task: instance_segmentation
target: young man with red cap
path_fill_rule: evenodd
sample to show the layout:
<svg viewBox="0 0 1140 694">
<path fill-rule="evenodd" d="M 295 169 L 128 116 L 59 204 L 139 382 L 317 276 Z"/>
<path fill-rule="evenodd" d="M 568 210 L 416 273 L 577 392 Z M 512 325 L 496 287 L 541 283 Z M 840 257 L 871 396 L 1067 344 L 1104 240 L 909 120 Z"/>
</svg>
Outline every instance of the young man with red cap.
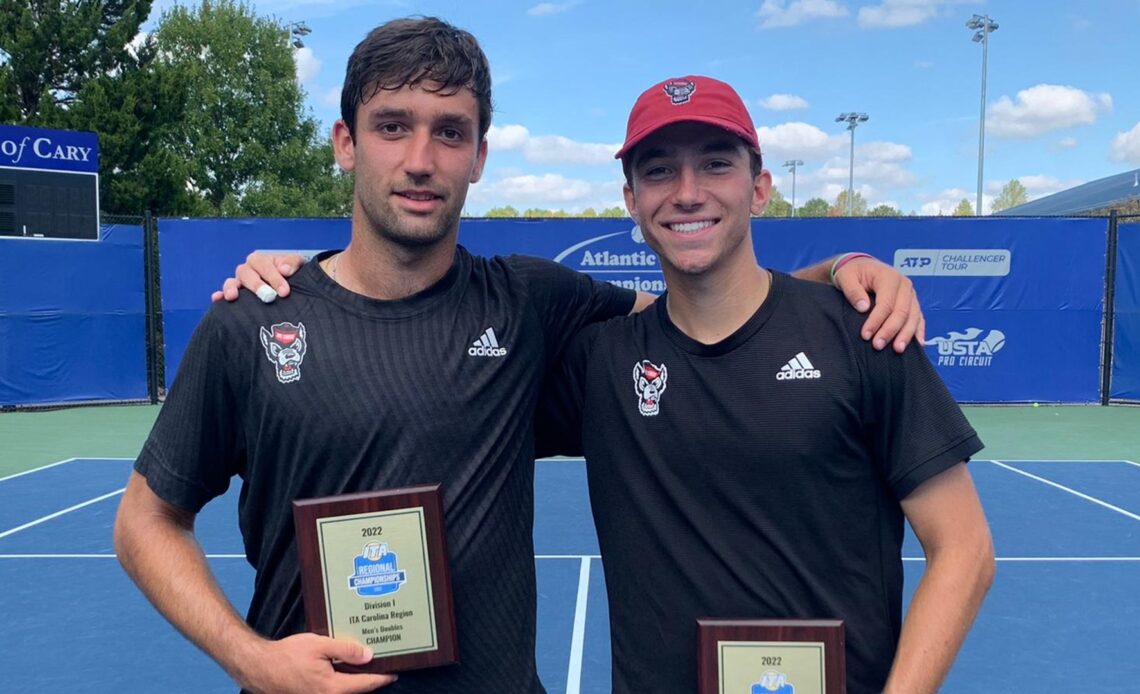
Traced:
<svg viewBox="0 0 1140 694">
<path fill-rule="evenodd" d="M 659 83 L 642 94 L 630 113 L 626 141 L 618 154 L 626 174 L 625 203 L 662 265 L 668 292 L 639 314 L 585 327 L 569 345 L 540 420 L 540 438 L 580 435 L 609 596 L 614 692 L 693 692 L 697 681 L 697 618 L 756 619 L 843 619 L 846 627 L 847 693 L 933 693 L 944 679 L 995 573 L 992 545 L 983 511 L 964 462 L 983 446 L 916 343 L 898 357 L 851 338 L 862 319 L 835 290 L 758 266 L 749 217 L 763 212 L 772 187 L 750 115 L 734 90 L 713 78 L 690 76 Z M 902 620 L 904 518 L 911 524 L 927 556 L 924 574 Z"/>
</svg>

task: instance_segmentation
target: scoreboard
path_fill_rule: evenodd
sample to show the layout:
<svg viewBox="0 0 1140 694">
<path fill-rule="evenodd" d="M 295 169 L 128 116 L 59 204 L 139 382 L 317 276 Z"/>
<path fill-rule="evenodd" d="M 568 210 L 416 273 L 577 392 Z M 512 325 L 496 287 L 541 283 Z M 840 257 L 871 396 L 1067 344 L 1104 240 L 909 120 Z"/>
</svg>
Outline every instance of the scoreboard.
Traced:
<svg viewBox="0 0 1140 694">
<path fill-rule="evenodd" d="M 99 240 L 99 214 L 98 191 L 99 161 L 98 139 L 96 133 L 52 130 L 0 124 L 0 236 L 39 239 Z"/>
</svg>

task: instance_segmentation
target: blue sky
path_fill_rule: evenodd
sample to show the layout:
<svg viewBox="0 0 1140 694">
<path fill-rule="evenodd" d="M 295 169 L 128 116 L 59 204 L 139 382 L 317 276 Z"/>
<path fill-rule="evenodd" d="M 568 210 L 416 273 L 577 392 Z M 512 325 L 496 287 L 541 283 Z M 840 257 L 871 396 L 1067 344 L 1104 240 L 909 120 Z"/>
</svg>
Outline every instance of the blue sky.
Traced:
<svg viewBox="0 0 1140 694">
<path fill-rule="evenodd" d="M 986 208 L 1007 181 L 1017 177 L 1033 199 L 1095 179 L 1140 167 L 1140 83 L 1134 27 L 1140 26 L 1140 0 L 1098 0 L 1094 2 L 946 0 L 628 0 L 567 0 L 560 2 L 349 0 L 269 0 L 253 3 L 257 11 L 285 22 L 304 21 L 313 30 L 295 56 L 311 112 L 327 129 L 339 115 L 339 89 L 348 55 L 370 28 L 389 19 L 416 14 L 436 15 L 475 34 L 491 61 L 496 106 L 485 178 L 470 191 L 466 213 L 480 214 L 497 205 L 578 210 L 622 205 L 620 166 L 611 158 L 623 137 L 627 113 L 640 91 L 665 78 L 700 73 L 728 81 L 743 96 L 757 126 L 766 163 L 785 198 L 791 198 L 791 175 L 781 165 L 791 158 L 805 161 L 796 176 L 796 205 L 815 195 L 831 201 L 848 186 L 850 133 L 834 118 L 843 111 L 866 112 L 871 118 L 855 130 L 855 187 L 872 206 L 882 202 L 918 214 L 948 213 L 965 197 L 973 203 L 976 195 L 982 49 L 965 25 L 973 14 L 987 14 L 1000 24 L 989 42 L 984 190 Z M 157 0 L 152 18 L 175 0 Z"/>
</svg>

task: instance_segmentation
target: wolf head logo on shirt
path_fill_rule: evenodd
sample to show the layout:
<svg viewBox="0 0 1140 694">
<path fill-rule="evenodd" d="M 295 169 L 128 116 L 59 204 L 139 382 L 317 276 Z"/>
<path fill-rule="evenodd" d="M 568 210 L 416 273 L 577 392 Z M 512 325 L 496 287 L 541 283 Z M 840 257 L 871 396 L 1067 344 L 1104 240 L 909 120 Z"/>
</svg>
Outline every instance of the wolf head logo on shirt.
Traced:
<svg viewBox="0 0 1140 694">
<path fill-rule="evenodd" d="M 660 410 L 660 397 L 666 388 L 667 380 L 667 370 L 664 364 L 658 366 L 647 360 L 643 360 L 636 364 L 633 370 L 633 378 L 636 392 L 639 398 L 639 411 L 644 416 L 656 416 Z"/>
<path fill-rule="evenodd" d="M 260 339 L 268 359 L 274 364 L 278 381 L 284 384 L 297 381 L 301 378 L 300 368 L 307 349 L 306 332 L 303 323 L 294 324 L 287 322 L 273 324 L 270 329 L 260 327 Z"/>
</svg>

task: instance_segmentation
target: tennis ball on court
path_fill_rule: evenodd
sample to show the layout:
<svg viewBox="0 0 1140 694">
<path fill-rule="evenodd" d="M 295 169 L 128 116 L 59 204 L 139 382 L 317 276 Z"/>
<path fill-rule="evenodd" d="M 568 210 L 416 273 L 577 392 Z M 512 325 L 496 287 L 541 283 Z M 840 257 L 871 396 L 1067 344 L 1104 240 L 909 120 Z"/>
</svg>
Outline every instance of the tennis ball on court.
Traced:
<svg viewBox="0 0 1140 694">
<path fill-rule="evenodd" d="M 1040 403 L 1036 402 L 1035 401 L 1032 405 L 1032 407 L 1036 408 L 1040 407 Z"/>
</svg>

